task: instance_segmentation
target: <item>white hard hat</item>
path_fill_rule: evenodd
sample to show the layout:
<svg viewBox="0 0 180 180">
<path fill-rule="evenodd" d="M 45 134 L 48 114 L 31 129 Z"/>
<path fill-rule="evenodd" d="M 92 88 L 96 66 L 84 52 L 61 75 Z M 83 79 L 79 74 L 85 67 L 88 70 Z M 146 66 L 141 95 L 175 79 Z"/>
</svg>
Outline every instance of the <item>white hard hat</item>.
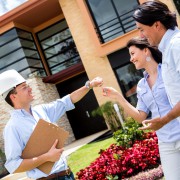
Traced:
<svg viewBox="0 0 180 180">
<path fill-rule="evenodd" d="M 0 96 L 1 94 L 4 99 L 5 99 L 9 92 L 18 85 L 26 81 L 16 70 L 8 70 L 0 74 Z"/>
</svg>

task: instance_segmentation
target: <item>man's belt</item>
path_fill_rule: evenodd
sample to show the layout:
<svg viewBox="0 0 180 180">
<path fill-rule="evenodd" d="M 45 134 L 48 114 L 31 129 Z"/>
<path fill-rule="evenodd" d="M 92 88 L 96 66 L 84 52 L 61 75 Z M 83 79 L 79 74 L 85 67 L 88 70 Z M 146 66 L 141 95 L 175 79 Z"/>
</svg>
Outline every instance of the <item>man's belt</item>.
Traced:
<svg viewBox="0 0 180 180">
<path fill-rule="evenodd" d="M 39 178 L 38 180 L 48 180 L 59 177 L 64 176 L 70 175 L 71 173 L 71 171 L 69 167 L 68 169 L 57 173 L 52 174 L 46 177 Z"/>
</svg>

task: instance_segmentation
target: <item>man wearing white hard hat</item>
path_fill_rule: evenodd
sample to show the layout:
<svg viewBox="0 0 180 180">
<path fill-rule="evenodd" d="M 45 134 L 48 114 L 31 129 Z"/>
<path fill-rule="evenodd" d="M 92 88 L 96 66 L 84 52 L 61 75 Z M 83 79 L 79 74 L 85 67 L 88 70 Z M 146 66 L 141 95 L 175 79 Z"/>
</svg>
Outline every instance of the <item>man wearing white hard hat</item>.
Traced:
<svg viewBox="0 0 180 180">
<path fill-rule="evenodd" d="M 5 127 L 3 135 L 4 135 L 5 148 L 6 160 L 5 166 L 10 173 L 27 172 L 27 177 L 34 179 L 51 179 L 70 180 L 74 180 L 73 174 L 70 170 L 67 165 L 66 159 L 62 153 L 64 149 L 56 149 L 57 141 L 55 141 L 53 145 L 48 152 L 39 156 L 35 158 L 29 159 L 21 159 L 22 152 L 26 145 L 28 140 L 32 133 L 39 119 L 45 119 L 46 121 L 54 123 L 63 116 L 65 112 L 74 109 L 74 103 L 78 102 L 82 98 L 88 93 L 91 88 L 95 87 L 102 86 L 103 82 L 102 78 L 98 77 L 95 78 L 91 81 L 87 81 L 85 85 L 77 90 L 66 96 L 60 99 L 58 99 L 52 103 L 40 105 L 31 108 L 31 102 L 33 101 L 32 90 L 26 83 L 26 81 L 17 71 L 13 70 L 9 70 L 0 74 L 0 93 L 7 103 L 11 105 L 14 109 L 11 113 L 11 117 Z M 48 161 L 55 162 L 50 174 L 46 174 L 36 168 L 36 167 Z"/>
<path fill-rule="evenodd" d="M 0 95 L 1 93 L 4 99 L 6 98 L 8 93 L 19 84 L 20 84 L 26 81 L 19 73 L 16 73 L 18 72 L 14 70 L 11 70 L 7 71 L 1 74 L 0 79 L 1 82 Z"/>
</svg>

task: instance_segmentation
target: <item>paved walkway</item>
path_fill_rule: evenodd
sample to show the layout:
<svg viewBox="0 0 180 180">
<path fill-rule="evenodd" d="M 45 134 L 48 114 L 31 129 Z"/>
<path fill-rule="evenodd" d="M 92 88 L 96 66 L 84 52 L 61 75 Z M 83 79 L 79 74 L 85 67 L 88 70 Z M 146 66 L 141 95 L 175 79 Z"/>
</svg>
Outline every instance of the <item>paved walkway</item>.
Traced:
<svg viewBox="0 0 180 180">
<path fill-rule="evenodd" d="M 70 154 L 78 149 L 84 145 L 92 141 L 103 134 L 109 130 L 105 130 L 100 132 L 99 132 L 84 138 L 77 140 L 70 144 L 64 147 L 64 152 L 63 152 L 66 156 L 70 155 Z M 27 179 L 26 173 L 18 173 L 14 174 L 11 174 L 1 179 L 4 180 L 33 180 L 28 178 Z"/>
</svg>

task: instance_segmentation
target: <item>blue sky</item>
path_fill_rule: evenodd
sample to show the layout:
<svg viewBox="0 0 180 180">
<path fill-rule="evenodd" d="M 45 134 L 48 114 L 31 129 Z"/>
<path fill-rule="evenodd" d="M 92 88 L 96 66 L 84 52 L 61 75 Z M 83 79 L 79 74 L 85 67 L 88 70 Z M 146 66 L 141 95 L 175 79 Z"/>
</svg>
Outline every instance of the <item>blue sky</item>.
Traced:
<svg viewBox="0 0 180 180">
<path fill-rule="evenodd" d="M 0 0 L 0 16 L 1 16 L 7 12 L 13 9 L 26 1 L 28 0 Z"/>
</svg>

